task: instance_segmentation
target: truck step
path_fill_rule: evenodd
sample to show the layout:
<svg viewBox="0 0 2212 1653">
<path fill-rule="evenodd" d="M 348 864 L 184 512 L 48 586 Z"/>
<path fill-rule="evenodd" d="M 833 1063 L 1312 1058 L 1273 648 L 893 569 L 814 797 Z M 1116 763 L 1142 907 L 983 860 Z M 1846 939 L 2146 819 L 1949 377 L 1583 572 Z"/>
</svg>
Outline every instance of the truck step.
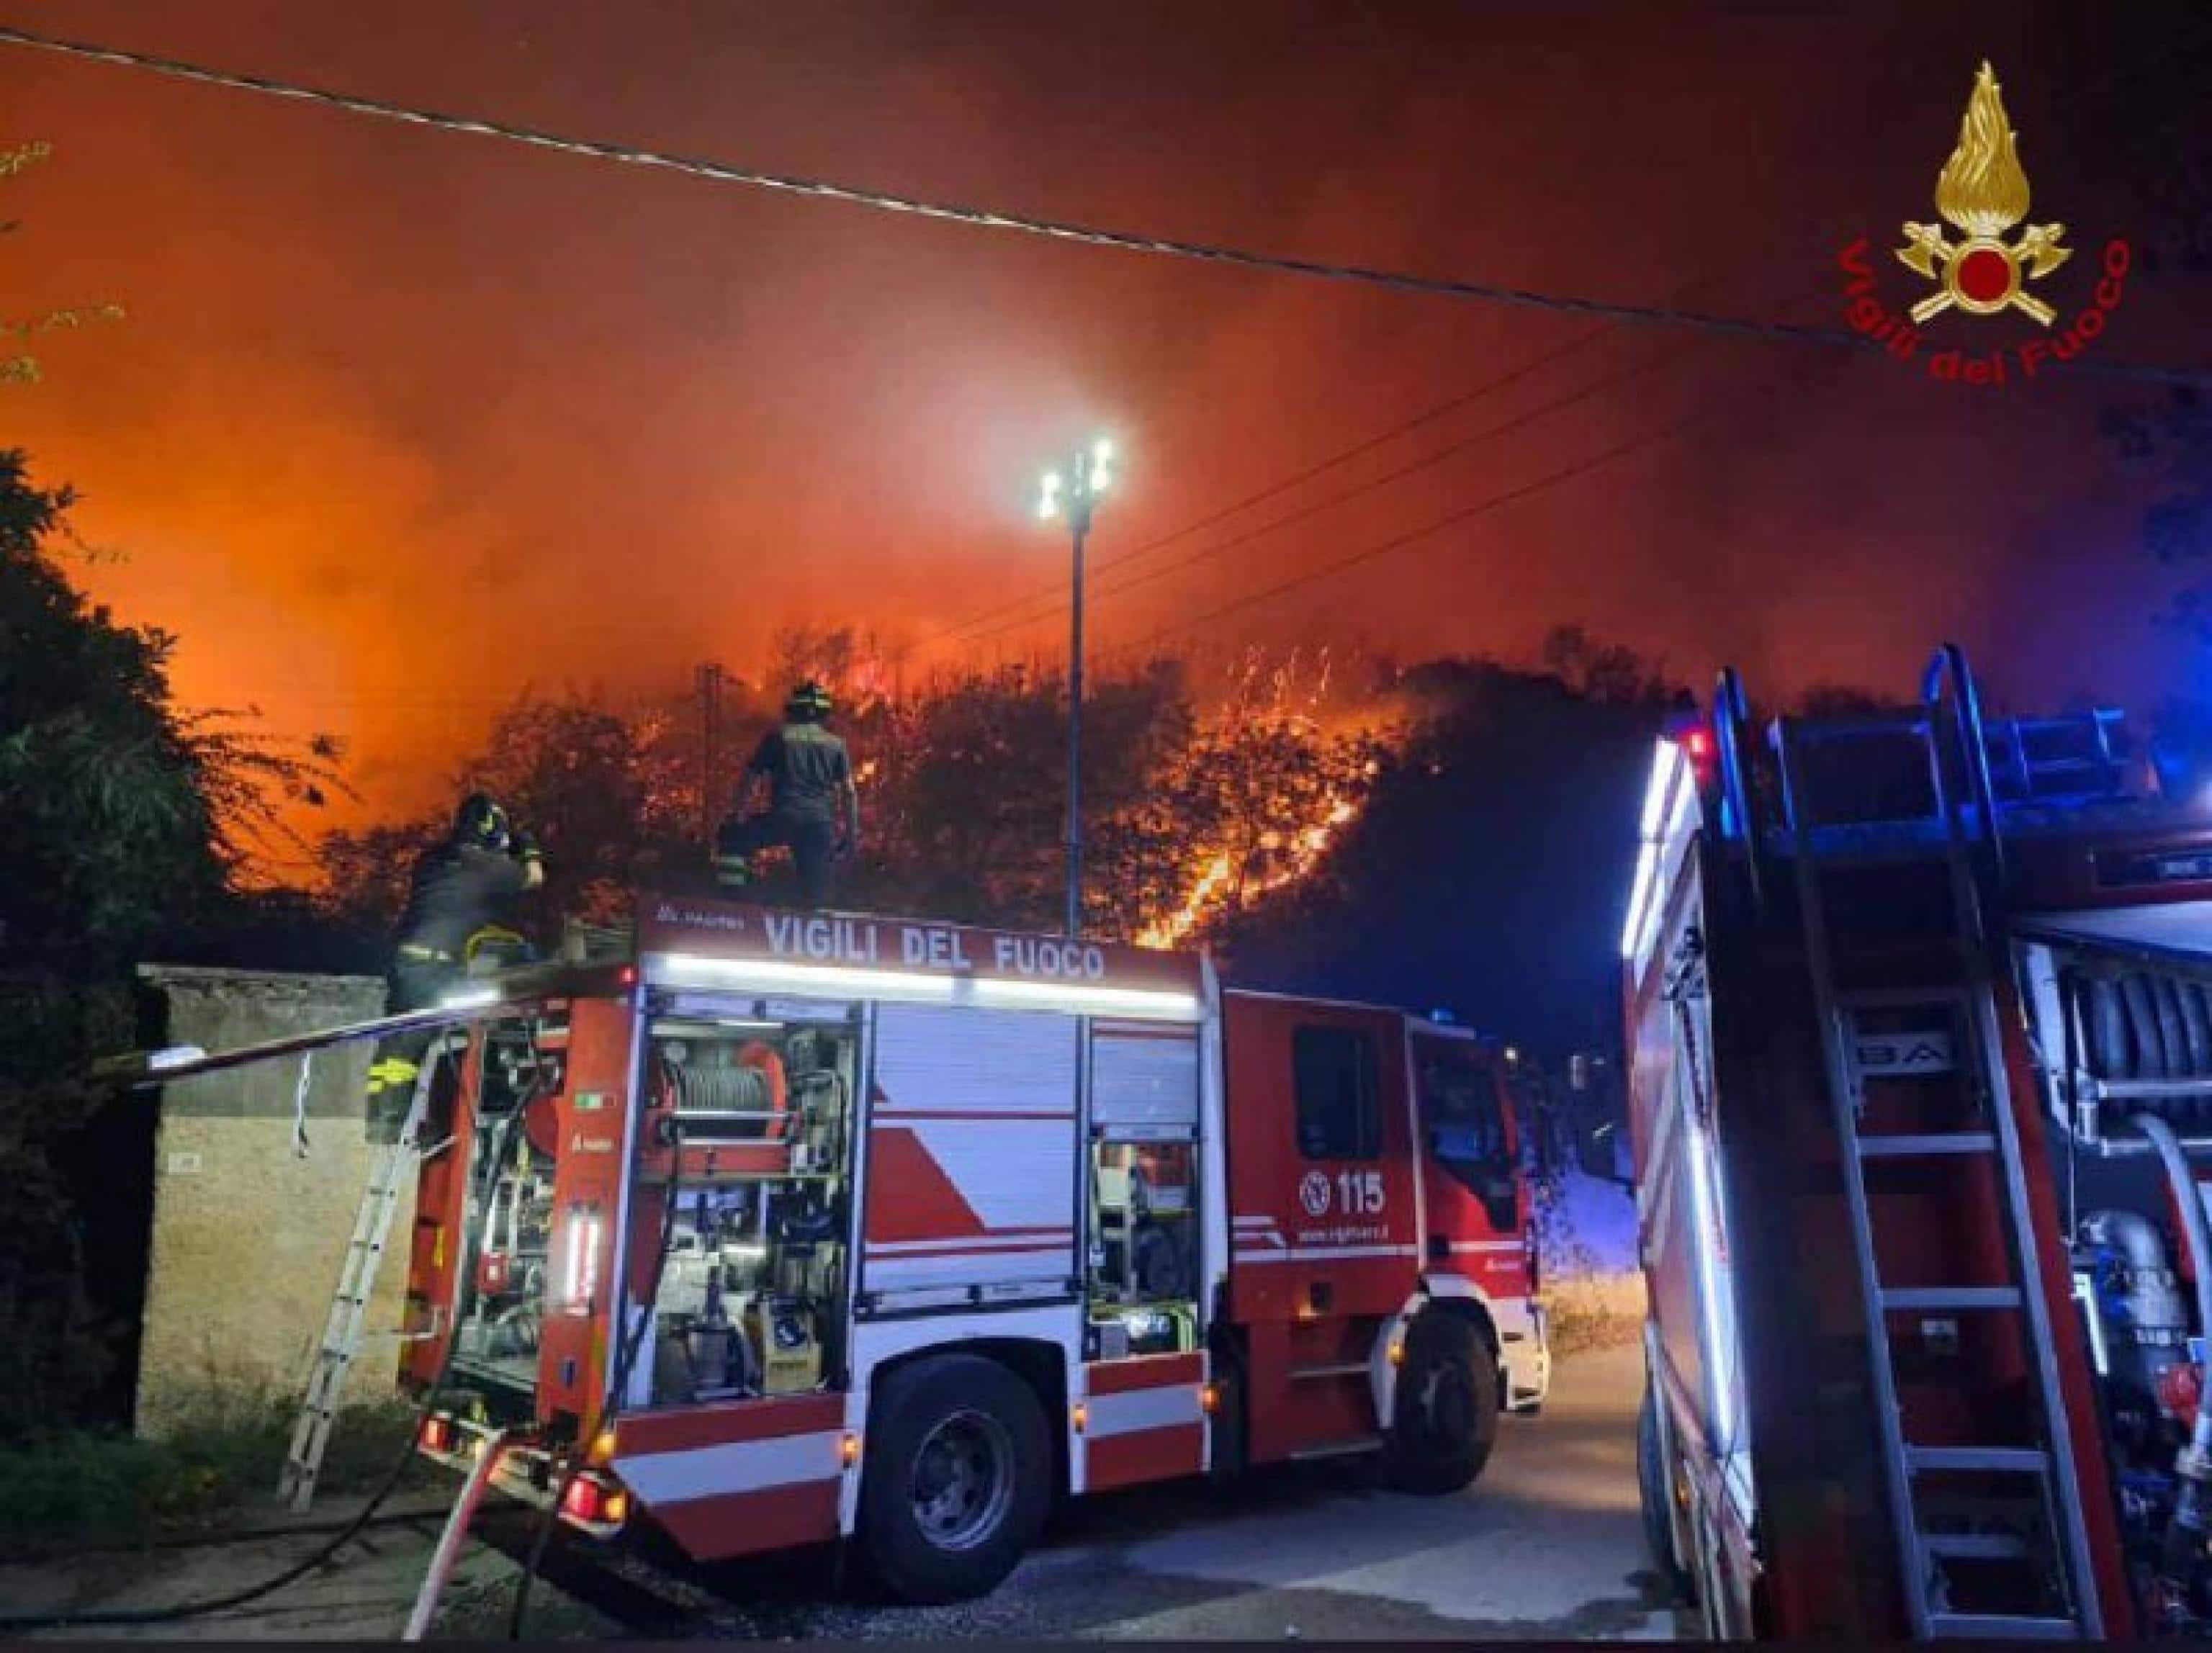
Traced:
<svg viewBox="0 0 2212 1653">
<path fill-rule="evenodd" d="M 1996 1143 L 1993 1133 L 1986 1132 L 1942 1133 L 1939 1133 L 1861 1136 L 1856 1141 L 1862 1158 L 1900 1158 L 1987 1153 L 1995 1152 Z"/>
<path fill-rule="evenodd" d="M 2049 1457 L 2041 1449 L 2010 1447 L 1944 1447 L 1907 1445 L 1904 1450 L 1909 1471 L 1984 1471 L 2002 1473 L 2041 1474 L 2048 1468 Z"/>
<path fill-rule="evenodd" d="M 1292 1368 L 1289 1375 L 1293 1381 L 1322 1380 L 1367 1376 L 1370 1370 L 1368 1362 L 1356 1361 Z"/>
<path fill-rule="evenodd" d="M 2013 1534 L 1998 1533 L 1995 1534 L 1924 1534 L 1920 1537 L 1923 1550 L 1931 1556 L 1948 1560 L 2007 1560 L 2022 1559 L 2031 1553 L 2027 1541 Z"/>
<path fill-rule="evenodd" d="M 1965 1613 L 1941 1613 L 1931 1615 L 1929 1623 L 1931 1637 L 1944 1639 L 2075 1640 L 2082 1638 L 2081 1627 L 2071 1620 L 2040 1616 Z"/>
<path fill-rule="evenodd" d="M 1989 1309 L 2000 1310 L 2019 1309 L 2022 1302 L 2019 1289 L 2012 1286 L 1942 1286 L 1936 1287 L 1883 1288 L 1879 1295 L 1885 1311 L 1966 1310 Z"/>
<path fill-rule="evenodd" d="M 1316 1461 L 1374 1452 L 1381 1449 L 1385 1443 L 1380 1437 L 1362 1437 L 1343 1441 L 1318 1443 L 1293 1450 L 1289 1455 L 1293 1462 Z"/>
</svg>

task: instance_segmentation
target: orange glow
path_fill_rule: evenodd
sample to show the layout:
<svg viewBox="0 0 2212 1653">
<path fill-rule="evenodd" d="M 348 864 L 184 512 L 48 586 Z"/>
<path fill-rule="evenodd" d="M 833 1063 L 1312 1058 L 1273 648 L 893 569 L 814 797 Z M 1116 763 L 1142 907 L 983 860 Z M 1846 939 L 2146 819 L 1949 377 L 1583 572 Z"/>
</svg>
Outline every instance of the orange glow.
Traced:
<svg viewBox="0 0 2212 1653">
<path fill-rule="evenodd" d="M 75 528 L 106 556 L 70 572 L 120 618 L 175 631 L 174 688 L 188 707 L 260 707 L 271 735 L 340 737 L 359 799 L 289 816 L 307 833 L 449 807 L 453 770 L 520 690 L 679 696 L 702 660 L 763 669 L 786 623 L 851 624 L 878 635 L 906 668 L 1066 659 L 1064 542 L 1031 518 L 1036 471 L 1086 433 L 1113 428 L 1132 452 L 1096 532 L 1091 647 L 1117 653 L 1352 640 L 1407 663 L 1446 650 L 1528 661 L 1559 620 L 1668 657 L 1692 681 L 1735 659 L 1778 696 L 1814 683 L 1909 682 L 1928 635 L 1985 629 L 2002 644 L 1976 664 L 2022 695 L 2049 665 L 2124 701 L 2168 685 L 2184 635 L 2145 646 L 2162 574 L 2021 551 L 2080 507 L 2100 542 L 2125 532 L 2103 449 L 2029 386 L 1973 414 L 1892 374 L 1825 375 L 1826 354 L 1691 343 L 1679 364 L 1645 362 L 1667 341 L 1627 329 L 1562 361 L 1586 321 L 1129 257 L 708 184 L 100 66 L 9 53 L 9 141 L 50 142 L 52 158 L 7 185 L 11 316 L 115 301 L 127 318 L 40 341 L 43 383 L 9 388 L 11 430 L 40 481 L 82 489 Z M 1249 53 L 1236 9 L 1008 9 L 987 28 L 888 27 L 838 8 L 458 7 L 398 0 L 368 30 L 345 9 L 218 0 L 185 8 L 78 0 L 69 32 L 165 55 L 812 175 L 1219 241 L 1756 313 L 1755 295 L 1703 291 L 1750 203 L 1799 201 L 1808 167 L 1866 167 L 1808 208 L 1819 245 L 1773 278 L 1814 283 L 1846 227 L 1925 199 L 1881 159 L 1836 158 L 1833 131 L 1891 67 L 1856 18 L 1791 17 L 1744 64 L 1732 23 L 1607 27 L 1436 3 L 1403 9 L 1388 50 Z M 1656 193 L 1590 173 L 1591 110 L 1626 110 L 1664 135 L 1670 178 L 1719 182 Z M 1685 417 L 1698 430 L 1332 575 L 1332 564 Z M 2127 356 L 2193 361 L 2203 324 L 2183 285 L 2129 300 Z M 1156 945 L 1197 934 L 1239 880 L 1204 857 L 1152 933 Z M 1183 535 L 1419 416 L 1424 427 L 1187 544 Z M 1956 108 L 1948 84 L 1885 113 L 1925 133 Z M 1468 177 L 1458 157 L 1504 143 L 1528 164 Z M 1571 50 L 1577 94 L 1553 96 L 1540 66 Z M 1908 470 L 1914 485 L 1833 495 L 1844 480 Z M 1179 544 L 1129 580 L 1120 560 L 1169 537 Z M 1070 80 L 1066 62 L 1103 52 L 1116 73 Z M 1270 188 L 1243 187 L 1247 154 L 1267 156 Z M 1899 589 L 1924 619 L 1894 624 Z"/>
</svg>

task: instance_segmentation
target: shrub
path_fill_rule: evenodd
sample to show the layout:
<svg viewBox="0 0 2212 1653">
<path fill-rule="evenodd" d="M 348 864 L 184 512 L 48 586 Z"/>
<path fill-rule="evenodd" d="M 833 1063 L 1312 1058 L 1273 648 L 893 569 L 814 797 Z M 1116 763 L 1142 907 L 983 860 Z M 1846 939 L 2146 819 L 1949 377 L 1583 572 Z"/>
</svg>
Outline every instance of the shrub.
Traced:
<svg viewBox="0 0 2212 1653">
<path fill-rule="evenodd" d="M 10 1490 L 0 1504 L 0 1553 L 26 1558 L 88 1549 L 136 1547 L 167 1537 L 220 1530 L 242 1522 L 273 1498 L 295 1414 L 294 1406 L 268 1395 L 228 1395 L 211 1390 L 191 1404 L 172 1433 L 156 1440 L 108 1432 L 56 1433 L 0 1451 L 0 1483 Z M 412 1436 L 414 1408 L 398 1400 L 350 1408 L 336 1422 L 318 1484 L 323 1493 L 364 1493 L 381 1486 Z"/>
</svg>

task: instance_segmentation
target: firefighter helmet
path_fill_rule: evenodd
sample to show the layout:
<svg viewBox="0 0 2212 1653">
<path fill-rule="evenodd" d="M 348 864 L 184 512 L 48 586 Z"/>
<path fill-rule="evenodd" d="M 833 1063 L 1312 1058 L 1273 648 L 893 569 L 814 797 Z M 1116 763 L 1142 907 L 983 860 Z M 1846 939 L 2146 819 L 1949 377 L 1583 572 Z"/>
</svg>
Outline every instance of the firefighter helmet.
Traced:
<svg viewBox="0 0 2212 1653">
<path fill-rule="evenodd" d="M 505 849 L 510 839 L 510 822 L 505 809 L 484 792 L 471 793 L 460 805 L 454 821 L 454 835 L 457 839 L 495 849 Z"/>
<path fill-rule="evenodd" d="M 819 721 L 827 718 L 835 708 L 830 691 L 817 680 L 808 679 L 801 683 L 792 690 L 786 705 L 787 716 L 793 721 Z"/>
</svg>

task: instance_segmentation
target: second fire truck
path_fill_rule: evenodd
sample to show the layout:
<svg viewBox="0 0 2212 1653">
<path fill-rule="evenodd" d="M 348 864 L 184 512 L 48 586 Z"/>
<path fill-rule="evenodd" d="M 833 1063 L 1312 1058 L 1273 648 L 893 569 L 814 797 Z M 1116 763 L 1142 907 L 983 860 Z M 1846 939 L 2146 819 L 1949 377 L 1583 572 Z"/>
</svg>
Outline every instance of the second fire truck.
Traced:
<svg viewBox="0 0 2212 1653">
<path fill-rule="evenodd" d="M 434 1095 L 411 1247 L 412 1383 L 457 1398 L 427 1415 L 422 1449 L 459 1468 L 489 1452 L 491 1482 L 601 1539 L 650 1528 L 702 1561 L 848 1537 L 894 1596 L 929 1602 L 988 1591 L 1017 1563 L 1055 1498 L 1302 1458 L 1372 1453 L 1389 1483 L 1422 1493 L 1458 1491 L 1482 1472 L 1503 1412 L 1540 1406 L 1549 1365 L 1516 1127 L 1492 1049 L 1461 1027 L 1370 1006 L 1222 990 L 1203 957 L 927 923 L 647 898 L 619 956 L 531 968 L 471 988 L 499 1004 L 452 1049 L 453 1082 Z"/>
<path fill-rule="evenodd" d="M 1724 677 L 1711 719 L 1687 721 L 1660 744 L 1642 817 L 1642 849 L 1623 942 L 1641 1240 L 1650 1307 L 1641 1462 L 1650 1542 L 1721 1637 L 2115 1638 L 2212 1632 L 2212 1411 L 2203 1395 L 2212 1282 L 2212 815 L 2205 780 L 2134 764 L 2112 713 L 2032 721 L 1985 718 L 1962 655 L 1938 653 L 1914 710 L 1854 720 L 1778 720 L 1754 740 L 1740 682 Z"/>
</svg>

